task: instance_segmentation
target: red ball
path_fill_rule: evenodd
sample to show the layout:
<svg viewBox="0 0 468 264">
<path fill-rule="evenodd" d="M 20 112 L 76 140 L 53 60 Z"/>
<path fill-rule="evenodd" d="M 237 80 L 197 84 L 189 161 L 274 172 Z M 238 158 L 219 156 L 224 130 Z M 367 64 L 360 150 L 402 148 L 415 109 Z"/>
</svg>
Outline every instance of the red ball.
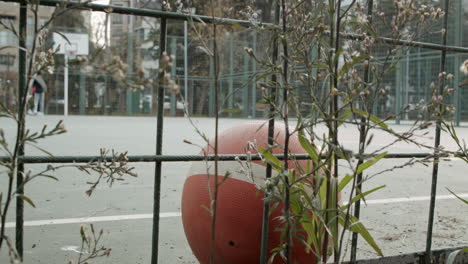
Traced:
<svg viewBox="0 0 468 264">
<path fill-rule="evenodd" d="M 253 176 L 251 180 L 240 172 L 241 167 L 237 161 L 221 161 L 219 167 L 217 179 L 220 183 L 228 170 L 231 176 L 220 185 L 218 193 L 215 251 L 215 263 L 224 264 L 241 264 L 258 263 L 260 258 L 263 205 L 263 193 L 256 188 L 255 184 L 263 185 L 265 180 L 266 166 L 260 161 L 251 161 Z M 201 264 L 208 264 L 210 257 L 211 229 L 211 217 L 207 208 L 210 208 L 210 196 L 209 187 L 212 191 L 214 184 L 214 177 L 208 177 L 205 162 L 194 162 L 184 185 L 182 197 L 182 219 L 185 233 L 189 244 L 194 254 Z M 258 146 L 267 148 L 268 130 L 268 121 L 254 121 L 235 126 L 227 130 L 219 135 L 218 154 L 245 154 L 247 143 L 255 141 Z M 282 225 L 277 217 L 282 214 L 282 205 L 270 214 L 269 241 L 268 248 L 269 252 L 280 244 L 280 232 L 274 230 Z M 304 246 L 299 241 L 295 240 L 292 250 L 293 263 L 316 263 L 316 257 L 311 252 L 307 253 Z M 284 145 L 285 132 L 283 124 L 275 124 L 275 141 Z M 296 136 L 291 136 L 289 149 L 291 153 L 304 153 Z M 274 154 L 282 154 L 281 148 L 275 148 Z M 210 174 L 214 174 L 214 164 L 210 163 Z M 274 263 L 282 263 L 281 258 L 277 256 Z M 305 168 L 307 161 L 297 161 Z M 207 154 L 213 154 L 212 149 L 206 148 Z M 294 168 L 293 162 L 289 162 L 289 168 Z"/>
</svg>

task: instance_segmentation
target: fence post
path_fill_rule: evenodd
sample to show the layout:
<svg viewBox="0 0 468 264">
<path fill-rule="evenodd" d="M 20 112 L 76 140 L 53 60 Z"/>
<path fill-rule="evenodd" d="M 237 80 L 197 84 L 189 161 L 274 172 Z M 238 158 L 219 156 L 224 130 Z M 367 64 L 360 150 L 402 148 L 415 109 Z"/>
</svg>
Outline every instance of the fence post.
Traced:
<svg viewBox="0 0 468 264">
<path fill-rule="evenodd" d="M 152 247 L 151 264 L 158 264 L 159 221 L 160 203 L 161 177 L 162 161 L 156 161 L 155 168 L 154 193 L 153 200 L 153 222 L 152 243 Z M 156 155 L 162 155 L 163 131 L 163 121 L 164 87 L 164 78 L 165 71 L 160 71 L 158 77 L 158 86 L 157 90 L 158 96 L 158 102 L 157 106 L 158 110 L 157 115 L 156 148 Z M 167 18 L 161 18 L 160 44 L 160 58 L 166 50 L 167 38 Z"/>
<path fill-rule="evenodd" d="M 351 248 L 350 259 L 350 263 L 355 263 L 357 258 L 358 233 L 353 233 L 352 236 Z M 360 137 L 359 142 L 365 142 L 366 130 L 366 118 L 362 117 L 361 120 L 361 124 L 359 128 L 360 132 Z M 369 62 L 365 67 L 364 72 L 364 83 L 366 84 L 370 83 L 370 59 Z M 362 193 L 362 179 L 363 173 L 358 173 L 356 180 L 357 183 L 356 188 L 356 193 Z M 367 8 L 367 14 L 369 18 L 369 24 L 373 23 L 372 22 L 373 0 L 369 0 Z M 354 215 L 358 220 L 360 217 L 361 200 L 357 200 L 354 207 Z M 360 155 L 364 154 L 364 145 L 360 145 L 359 153 Z M 364 158 L 359 158 L 357 167 L 364 163 Z M 374 107 L 377 103 L 375 100 L 373 103 L 373 107 L 371 111 L 375 111 Z M 363 102 L 363 110 L 369 110 Z M 366 54 L 370 57 L 371 54 Z"/>
<path fill-rule="evenodd" d="M 79 78 L 80 82 L 79 87 L 79 113 L 80 115 L 84 115 L 85 114 L 86 90 L 86 74 L 84 71 L 80 70 L 80 74 Z"/>
<path fill-rule="evenodd" d="M 19 20 L 19 53 L 18 76 L 18 103 L 18 117 L 22 122 L 19 126 L 23 126 L 23 129 L 20 129 L 22 135 L 18 135 L 22 139 L 16 139 L 20 141 L 18 152 L 18 158 L 20 158 L 25 155 L 23 138 L 25 123 L 25 104 L 28 104 L 24 99 L 28 90 L 27 85 L 27 69 L 26 71 L 27 63 L 26 51 L 27 21 L 27 1 L 20 1 Z M 16 249 L 22 261 L 23 259 L 23 236 L 24 214 L 24 203 L 22 199 L 17 196 L 16 201 L 16 212 L 15 243 Z M 24 194 L 24 163 L 18 159 L 17 175 L 16 173 L 17 181 L 17 194 Z"/>
<path fill-rule="evenodd" d="M 439 165 L 439 157 L 436 155 L 439 151 L 436 149 L 440 146 L 441 132 L 441 120 L 443 117 L 442 115 L 438 114 L 436 123 L 435 142 L 434 146 L 436 150 L 434 152 L 434 158 L 432 175 L 431 192 L 430 205 L 429 212 L 427 233 L 426 242 L 426 250 L 425 263 L 430 264 L 432 256 L 431 248 L 432 244 L 432 236 L 434 220 L 435 206 L 435 202 L 437 186 L 437 182 Z M 445 0 L 444 3 L 445 4 L 444 11 L 445 12 L 443 28 L 445 32 L 442 39 L 442 45 L 446 46 L 447 42 L 447 37 L 449 5 L 449 0 Z M 446 71 L 446 49 L 441 51 L 440 68 L 441 73 Z M 443 78 L 439 78 L 439 88 L 437 92 L 436 91 L 437 95 L 442 95 L 444 90 L 445 76 Z M 439 107 L 439 111 L 442 111 L 442 103 Z"/>
</svg>

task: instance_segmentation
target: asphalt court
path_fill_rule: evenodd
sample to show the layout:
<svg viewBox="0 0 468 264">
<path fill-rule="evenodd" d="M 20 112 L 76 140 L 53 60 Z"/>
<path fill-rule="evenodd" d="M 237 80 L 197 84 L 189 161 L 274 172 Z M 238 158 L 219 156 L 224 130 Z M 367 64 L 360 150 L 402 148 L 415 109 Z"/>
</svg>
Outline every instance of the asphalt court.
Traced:
<svg viewBox="0 0 468 264">
<path fill-rule="evenodd" d="M 151 252 L 151 219 L 153 200 L 154 163 L 133 163 L 138 176 L 116 184 L 111 188 L 101 184 L 90 198 L 84 193 L 91 178 L 73 169 L 64 169 L 53 173 L 61 180 L 57 182 L 46 179 L 38 179 L 27 186 L 27 193 L 36 205 L 36 209 L 26 206 L 25 249 L 25 263 L 65 263 L 77 257 L 80 243 L 79 228 L 82 223 L 93 222 L 96 228 L 106 230 L 104 244 L 112 249 L 111 257 L 94 261 L 98 263 L 149 263 Z M 362 220 L 370 230 L 386 255 L 392 255 L 424 250 L 432 167 L 418 164 L 406 168 L 385 173 L 371 178 L 364 183 L 367 189 L 383 185 L 387 186 L 370 196 L 368 205 L 364 207 Z M 68 133 L 41 141 L 40 146 L 57 155 L 97 155 L 101 147 L 123 151 L 128 151 L 129 155 L 154 155 L 156 126 L 154 118 L 142 117 L 63 116 L 37 116 L 26 119 L 30 130 L 39 130 L 44 122 L 51 126 L 63 118 Z M 462 160 L 441 161 L 438 190 L 439 197 L 434 228 L 434 248 L 468 245 L 468 235 L 465 230 L 468 223 L 468 207 L 450 196 L 446 187 L 468 198 L 468 179 L 466 173 L 467 165 Z M 180 215 L 180 201 L 183 183 L 190 166 L 189 162 L 164 162 L 161 196 L 161 212 L 159 254 L 160 263 L 197 263 L 190 251 L 184 235 Z M 199 144 L 204 144 L 186 118 L 165 118 L 163 154 L 197 154 L 200 150 L 193 145 L 185 144 L 183 140 Z M 349 127 L 340 127 L 340 141 L 346 148 L 357 149 L 357 129 Z M 214 119 L 198 118 L 193 121 L 209 138 L 214 134 Z M 368 175 L 401 164 L 408 160 L 387 159 L 369 170 Z M 404 143 L 397 143 L 389 148 L 389 152 L 425 152 L 427 151 Z M 391 137 L 376 133 L 371 148 L 377 149 L 391 142 Z M 219 122 L 221 131 L 237 124 L 249 121 L 244 119 L 223 119 Z M 359 257 L 367 258 L 376 256 L 364 243 L 360 243 Z M 14 207 L 8 218 L 9 225 L 8 234 L 13 235 Z M 7 136 L 14 132 L 14 123 L 6 122 L 0 126 L 5 127 Z M 457 130 L 460 138 L 468 138 L 468 128 L 462 127 Z M 408 129 L 409 125 L 391 125 L 395 130 L 401 132 Z M 454 144 L 444 135 L 441 141 L 453 150 Z M 428 144 L 433 141 L 432 131 L 421 140 Z M 44 168 L 45 164 L 27 165 L 32 171 Z M 8 254 L 3 250 L 0 254 L 0 263 L 4 263 Z M 39 154 L 37 150 L 28 147 L 26 154 L 33 155 Z M 342 163 L 341 172 L 346 173 L 346 164 Z"/>
</svg>

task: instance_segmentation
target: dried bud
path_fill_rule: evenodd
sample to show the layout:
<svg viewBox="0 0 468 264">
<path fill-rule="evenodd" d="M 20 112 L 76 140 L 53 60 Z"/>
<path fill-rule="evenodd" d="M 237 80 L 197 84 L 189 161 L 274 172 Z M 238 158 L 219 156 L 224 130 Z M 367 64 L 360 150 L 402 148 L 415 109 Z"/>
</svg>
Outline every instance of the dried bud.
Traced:
<svg viewBox="0 0 468 264">
<path fill-rule="evenodd" d="M 333 90 L 331 92 L 331 96 L 337 96 L 339 92 L 337 88 L 333 88 Z"/>
<path fill-rule="evenodd" d="M 444 98 L 442 97 L 444 96 L 440 95 L 437 97 L 437 101 L 439 104 L 443 103 Z"/>
<path fill-rule="evenodd" d="M 170 73 L 165 73 L 163 78 L 165 79 L 163 79 L 164 83 L 169 83 L 171 81 L 171 77 Z"/>
<path fill-rule="evenodd" d="M 465 60 L 461 66 L 460 69 L 461 73 L 462 72 L 466 75 L 468 75 L 468 60 Z"/>
<path fill-rule="evenodd" d="M 440 75 L 438 77 L 440 82 L 444 80 L 446 75 L 446 72 L 442 72 L 438 74 Z"/>
</svg>

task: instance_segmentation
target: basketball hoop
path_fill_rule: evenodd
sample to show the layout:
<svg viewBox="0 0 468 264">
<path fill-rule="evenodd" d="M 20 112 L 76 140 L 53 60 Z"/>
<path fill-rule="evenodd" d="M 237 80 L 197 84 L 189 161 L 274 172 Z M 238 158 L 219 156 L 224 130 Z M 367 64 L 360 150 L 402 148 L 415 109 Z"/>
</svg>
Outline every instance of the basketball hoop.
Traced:
<svg viewBox="0 0 468 264">
<path fill-rule="evenodd" d="M 75 49 L 67 49 L 66 52 L 66 57 L 67 55 L 68 59 L 73 60 L 76 58 L 77 52 L 76 54 L 77 50 Z"/>
</svg>

